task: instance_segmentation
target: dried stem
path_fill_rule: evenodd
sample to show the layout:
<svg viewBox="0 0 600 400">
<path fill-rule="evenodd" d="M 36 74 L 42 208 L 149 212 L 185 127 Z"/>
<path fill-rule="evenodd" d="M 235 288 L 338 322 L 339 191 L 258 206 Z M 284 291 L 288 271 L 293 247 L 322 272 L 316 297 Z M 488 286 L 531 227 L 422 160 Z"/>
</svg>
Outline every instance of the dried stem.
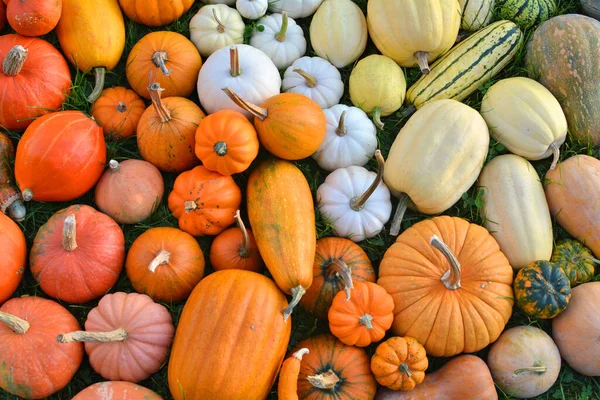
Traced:
<svg viewBox="0 0 600 400">
<path fill-rule="evenodd" d="M 305 288 L 300 285 L 297 286 L 291 289 L 292 296 L 292 300 L 289 304 L 283 311 L 284 317 L 284 321 L 288 321 L 287 320 L 292 313 L 294 308 L 298 305 L 302 297 L 306 292 Z"/>
<path fill-rule="evenodd" d="M 115 330 L 108 332 L 97 332 L 77 331 L 58 335 L 56 340 L 60 343 L 88 342 L 95 343 L 106 343 L 121 342 L 127 340 L 128 334 L 122 327 Z"/>
<path fill-rule="evenodd" d="M 95 85 L 93 90 L 91 94 L 87 97 L 88 102 L 93 103 L 99 98 L 104 87 L 104 85 L 106 70 L 103 66 L 94 68 L 95 81 Z"/>
<path fill-rule="evenodd" d="M 306 82 L 306 86 L 310 88 L 313 88 L 317 86 L 317 80 L 301 68 L 294 68 L 293 72 L 297 73 L 300 75 L 304 78 Z"/>
<path fill-rule="evenodd" d="M 213 7 L 212 11 L 213 17 L 214 18 L 218 25 L 217 30 L 220 33 L 224 33 L 226 29 L 226 26 L 221 22 L 216 13 L 216 7 Z"/>
<path fill-rule="evenodd" d="M 335 388 L 337 384 L 340 380 L 333 370 L 329 369 L 326 373 L 313 376 L 308 376 L 307 379 L 308 381 L 313 387 L 324 390 L 331 390 Z"/>
<path fill-rule="evenodd" d="M 551 143 L 549 147 L 552 151 L 553 153 L 553 161 L 550 167 L 550 170 L 554 170 L 556 167 L 559 161 L 560 155 L 560 147 L 559 143 L 555 141 L 556 142 Z"/>
<path fill-rule="evenodd" d="M 30 324 L 26 320 L 22 319 L 10 314 L 5 313 L 0 311 L 0 322 L 4 324 L 14 332 L 18 334 L 24 334 L 30 329 Z"/>
<path fill-rule="evenodd" d="M 157 113 L 161 119 L 162 122 L 165 123 L 169 122 L 171 120 L 171 116 L 170 111 L 166 108 L 162 102 L 161 98 L 163 89 L 158 82 L 154 82 L 149 85 L 148 89 L 152 102 Z"/>
<path fill-rule="evenodd" d="M 64 250 L 70 252 L 75 250 L 78 246 L 76 240 L 76 219 L 75 214 L 71 214 L 66 217 L 63 224 L 62 239 L 62 245 Z"/>
<path fill-rule="evenodd" d="M 345 119 L 347 114 L 347 110 L 346 110 L 342 112 L 342 113 L 339 120 L 338 126 L 335 132 L 340 137 L 347 135 L 347 127 L 345 124 Z"/>
<path fill-rule="evenodd" d="M 390 230 L 390 235 L 394 236 L 398 236 L 400 231 L 403 218 L 408 207 L 409 201 L 410 199 L 408 195 L 403 192 L 400 196 L 398 204 L 393 218 L 392 223 Z"/>
<path fill-rule="evenodd" d="M 171 254 L 167 251 L 163 249 L 161 249 L 152 260 L 149 265 L 148 268 L 150 272 L 155 273 L 156 270 L 159 266 L 168 264 L 170 260 L 170 256 Z"/>
<path fill-rule="evenodd" d="M 346 294 L 346 300 L 351 300 L 351 290 L 354 288 L 351 270 L 348 266 L 342 259 L 336 258 L 331 261 L 328 266 L 327 269 L 328 276 L 330 277 L 335 274 L 336 276 L 341 278 L 344 283 L 345 290 Z"/>
<path fill-rule="evenodd" d="M 244 110 L 249 112 L 256 117 L 264 121 L 268 115 L 267 109 L 257 106 L 248 102 L 243 99 L 229 87 L 223 88 L 222 89 L 234 103 Z"/>
<path fill-rule="evenodd" d="M 240 257 L 244 258 L 248 258 L 250 255 L 250 242 L 248 232 L 244 224 L 240 214 L 240 210 L 237 210 L 234 218 L 242 234 L 243 241 L 238 251 Z"/>
<path fill-rule="evenodd" d="M 351 199 L 350 206 L 354 211 L 360 211 L 364 206 L 370 197 L 375 191 L 382 181 L 383 179 L 384 170 L 385 162 L 381 153 L 378 148 L 375 153 L 375 156 L 378 163 L 378 171 L 375 179 L 366 191 L 360 197 Z"/>
<path fill-rule="evenodd" d="M 431 245 L 442 253 L 448 261 L 450 265 L 450 269 L 448 270 L 442 275 L 441 280 L 448 289 L 453 290 L 458 290 L 461 286 L 461 268 L 460 263 L 452 251 L 437 235 L 433 235 L 430 240 Z"/>
<path fill-rule="evenodd" d="M 27 49 L 20 45 L 16 45 L 7 53 L 4 59 L 2 67 L 3 73 L 9 76 L 13 77 L 19 74 L 22 69 L 27 58 L 28 53 Z"/>
<path fill-rule="evenodd" d="M 232 77 L 236 77 L 241 75 L 241 69 L 239 61 L 239 55 L 237 47 L 231 47 L 230 50 L 230 74 Z"/>
<path fill-rule="evenodd" d="M 418 51 L 414 54 L 417 59 L 418 64 L 421 71 L 425 75 L 430 73 L 430 69 L 428 61 L 428 53 L 426 52 Z"/>
</svg>

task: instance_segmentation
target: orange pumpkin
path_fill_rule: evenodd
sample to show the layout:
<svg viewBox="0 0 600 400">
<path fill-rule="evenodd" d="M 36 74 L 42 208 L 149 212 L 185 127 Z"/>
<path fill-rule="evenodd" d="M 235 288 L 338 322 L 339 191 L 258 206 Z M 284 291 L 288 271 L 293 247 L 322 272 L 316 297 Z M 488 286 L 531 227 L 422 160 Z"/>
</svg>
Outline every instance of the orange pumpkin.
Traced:
<svg viewBox="0 0 600 400">
<path fill-rule="evenodd" d="M 18 33 L 25 36 L 39 36 L 46 35 L 55 28 L 62 14 L 62 0 L 49 1 L 47 0 L 3 0 L 6 4 L 6 16 L 11 27 Z"/>
<path fill-rule="evenodd" d="M 56 338 L 61 332 L 81 329 L 79 323 L 69 311 L 56 302 L 35 296 L 13 298 L 0 307 L 0 388 L 13 395 L 29 399 L 43 399 L 59 391 L 69 383 L 81 364 L 83 357 L 83 345 L 79 343 L 63 345 L 56 342 Z"/>
<path fill-rule="evenodd" d="M 168 207 L 179 222 L 180 229 L 194 236 L 217 235 L 233 223 L 236 212 L 239 208 L 241 201 L 241 191 L 232 178 L 209 170 L 202 166 L 198 166 L 193 169 L 182 173 L 176 178 L 173 189 L 168 198 Z"/>
<path fill-rule="evenodd" d="M 159 31 L 149 33 L 140 39 L 133 47 L 128 56 L 126 64 L 126 77 L 133 90 L 146 99 L 150 99 L 147 89 L 149 78 L 158 83 L 165 90 L 164 97 L 178 96 L 183 97 L 189 97 L 196 88 L 197 79 L 202 63 L 201 57 L 193 43 L 181 34 L 169 31 Z"/>
<path fill-rule="evenodd" d="M 262 272 L 264 264 L 258 249 L 254 236 L 250 230 L 246 229 L 238 210 L 235 216 L 235 220 L 238 226 L 227 229 L 218 235 L 212 242 L 210 252 L 210 259 L 212 267 L 216 270 L 231 269 L 239 269 L 257 272 Z"/>
<path fill-rule="evenodd" d="M 34 239 L 30 255 L 31 272 L 43 291 L 50 296 L 66 302 L 78 304 L 90 301 L 103 295 L 116 283 L 122 269 L 125 256 L 125 242 L 123 233 L 115 221 L 108 216 L 86 205 L 74 205 L 56 212 L 39 230 Z"/>
<path fill-rule="evenodd" d="M 253 126 L 243 114 L 230 110 L 222 110 L 208 116 L 201 121 L 196 133 L 195 154 L 206 168 L 220 173 L 224 175 L 230 175 L 245 171 L 258 155 L 259 143 L 256 132 Z"/>
<path fill-rule="evenodd" d="M 392 337 L 378 346 L 371 360 L 371 369 L 376 379 L 379 384 L 393 390 L 397 390 L 408 391 L 413 389 L 424 380 L 426 371 L 429 365 L 425 349 L 416 339 L 409 337 Z"/>
<path fill-rule="evenodd" d="M 393 320 L 394 303 L 392 298 L 381 286 L 371 282 L 358 282 L 354 286 L 351 297 L 347 297 L 346 293 L 340 291 L 334 298 L 328 313 L 329 325 L 331 331 L 342 343 L 359 347 L 365 347 L 374 342 L 378 342 L 384 337 L 387 330 L 391 327 Z"/>
<path fill-rule="evenodd" d="M 280 372 L 279 377 L 277 393 L 278 393 L 278 400 L 298 400 L 297 388 L 298 384 L 298 378 L 302 359 L 304 355 L 309 353 L 308 349 L 304 348 L 299 350 L 283 362 Z"/>
<path fill-rule="evenodd" d="M 309 157 L 316 152 L 324 140 L 326 131 L 326 123 L 325 114 L 316 102 L 306 96 L 295 93 L 285 93 L 276 95 L 268 99 L 259 107 L 244 100 L 229 88 L 223 89 L 235 104 L 254 115 L 254 124 L 260 141 L 267 150 L 278 157 L 287 160 L 298 160 Z"/>
<path fill-rule="evenodd" d="M 367 255 L 363 249 L 351 240 L 345 238 L 331 237 L 318 239 L 316 246 L 316 251 L 313 266 L 313 282 L 300 301 L 300 305 L 311 314 L 321 319 L 326 319 L 334 297 L 340 290 L 345 289 L 346 297 L 350 298 L 354 282 L 376 282 L 376 274 Z"/>
<path fill-rule="evenodd" d="M 168 227 L 158 227 L 149 229 L 135 239 L 129 251 L 126 261 L 126 271 L 132 285 L 137 292 L 149 295 L 156 301 L 167 302 L 175 302 L 185 300 L 204 275 L 205 263 L 204 256 L 198 243 L 191 235 L 176 228 Z"/>
<path fill-rule="evenodd" d="M 470 353 L 483 349 L 498 338 L 512 314 L 513 300 L 513 271 L 505 255 L 500 251 L 498 243 L 485 228 L 456 217 L 442 216 L 419 222 L 400 235 L 397 240 L 386 252 L 380 264 L 378 282 L 393 298 L 395 306 L 392 332 L 397 335 L 413 337 L 423 344 L 428 354 L 438 357 L 449 357 L 463 352 Z"/>
<path fill-rule="evenodd" d="M 5 134 L 0 131 L 0 212 L 7 215 L 15 221 L 23 221 L 26 215 L 26 211 L 20 191 L 16 187 L 14 180 L 12 164 L 15 156 L 15 149 L 12 140 Z"/>
<path fill-rule="evenodd" d="M 155 27 L 169 24 L 181 17 L 184 13 L 188 11 L 194 2 L 194 0 L 172 0 L 167 2 L 160 0 L 119 0 L 120 6 L 127 17 L 132 20 L 147 26 Z"/>
<path fill-rule="evenodd" d="M 61 202 L 74 200 L 92 189 L 102 175 L 106 161 L 106 146 L 102 130 L 95 121 L 79 111 L 60 111 L 40 117 L 29 126 L 18 143 L 15 162 L 15 178 L 26 202 L 31 200 Z"/>
<path fill-rule="evenodd" d="M 119 381 L 109 381 L 107 382 L 101 382 L 93 384 L 77 394 L 72 400 L 107 400 L 105 393 L 110 393 L 110 400 L 163 400 L 163 398 L 154 392 L 148 389 L 131 382 Z"/>
<path fill-rule="evenodd" d="M 0 213 L 0 248 L 0 253 L 2 256 L 0 259 L 0 276 L 3 276 L 0 280 L 0 305 L 10 298 L 21 282 L 25 268 L 26 258 L 27 254 L 26 241 L 23 233 L 17 224 L 4 214 Z"/>
<path fill-rule="evenodd" d="M 92 115 L 103 129 L 105 135 L 112 139 L 124 138 L 132 136 L 136 133 L 136 129 L 140 119 L 146 108 L 142 99 L 133 90 L 118 86 L 112 88 L 104 89 L 99 97 L 93 104 L 91 110 Z"/>
<path fill-rule="evenodd" d="M 190 100 L 180 97 L 171 97 L 161 100 L 162 89 L 158 83 L 153 83 L 147 89 L 151 96 L 153 104 L 143 113 L 137 127 L 137 143 L 141 156 L 161 170 L 167 172 L 180 172 L 187 171 L 200 163 L 194 152 L 196 131 L 200 122 L 205 116 L 201 109 Z"/>
</svg>

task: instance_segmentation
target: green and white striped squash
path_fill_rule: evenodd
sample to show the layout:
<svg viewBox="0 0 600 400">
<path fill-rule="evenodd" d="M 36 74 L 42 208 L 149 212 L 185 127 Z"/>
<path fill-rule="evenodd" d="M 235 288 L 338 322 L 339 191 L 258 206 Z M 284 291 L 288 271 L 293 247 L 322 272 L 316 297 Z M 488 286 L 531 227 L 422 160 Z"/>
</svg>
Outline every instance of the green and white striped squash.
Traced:
<svg viewBox="0 0 600 400">
<path fill-rule="evenodd" d="M 525 29 L 542 23 L 549 19 L 556 11 L 557 7 L 556 0 L 497 0 L 498 11 L 501 18 L 513 21 L 522 29 Z"/>
<path fill-rule="evenodd" d="M 462 12 L 462 17 L 461 28 L 466 31 L 473 32 L 477 31 L 490 24 L 493 16 L 493 12 L 495 4 L 495 0 L 459 0 Z"/>
</svg>

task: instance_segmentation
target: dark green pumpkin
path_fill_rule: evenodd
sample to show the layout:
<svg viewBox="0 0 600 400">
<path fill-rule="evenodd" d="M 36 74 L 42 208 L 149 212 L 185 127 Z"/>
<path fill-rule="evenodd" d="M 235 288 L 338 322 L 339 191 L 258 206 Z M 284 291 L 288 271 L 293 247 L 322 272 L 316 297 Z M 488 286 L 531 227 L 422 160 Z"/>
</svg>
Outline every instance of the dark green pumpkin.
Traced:
<svg viewBox="0 0 600 400">
<path fill-rule="evenodd" d="M 596 19 L 600 20 L 600 0 L 581 0 L 581 4 L 585 13 L 590 16 Z"/>
<path fill-rule="evenodd" d="M 526 29 L 528 28 L 546 21 L 556 12 L 557 5 L 555 0 L 497 0 L 496 4 L 498 8 L 500 19 L 507 19 L 517 24 L 522 29 Z"/>
<path fill-rule="evenodd" d="M 582 242 L 571 239 L 564 239 L 559 242 L 555 246 L 551 260 L 562 268 L 570 282 L 571 287 L 590 281 L 593 277 L 595 272 L 595 264 L 600 262 L 595 258 L 593 254 Z"/>
<path fill-rule="evenodd" d="M 536 261 L 526 266 L 519 271 L 513 283 L 515 299 L 517 305 L 530 316 L 541 319 L 550 319 L 555 317 L 566 308 L 571 296 L 571 289 L 569 281 L 565 273 L 558 265 L 548 261 Z"/>
</svg>

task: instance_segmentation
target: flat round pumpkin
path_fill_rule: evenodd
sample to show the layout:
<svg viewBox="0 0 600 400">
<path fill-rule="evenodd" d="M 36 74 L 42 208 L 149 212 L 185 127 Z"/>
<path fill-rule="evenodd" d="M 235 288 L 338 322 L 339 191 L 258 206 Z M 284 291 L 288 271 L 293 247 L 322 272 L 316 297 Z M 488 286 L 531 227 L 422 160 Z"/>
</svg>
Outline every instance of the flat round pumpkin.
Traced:
<svg viewBox="0 0 600 400">
<path fill-rule="evenodd" d="M 596 259 L 591 251 L 584 244 L 577 240 L 571 239 L 564 239 L 556 243 L 552 255 L 551 262 L 558 264 L 565 273 L 570 283 L 571 288 L 582 283 L 590 281 L 594 275 L 596 265 L 600 263 L 600 260 Z"/>
<path fill-rule="evenodd" d="M 425 379 L 425 372 L 429 365 L 425 349 L 416 339 L 409 337 L 392 337 L 380 344 L 377 348 L 371 360 L 371 369 L 375 377 L 379 384 L 393 390 L 409 391 L 413 389 Z"/>
<path fill-rule="evenodd" d="M 146 109 L 144 102 L 137 93 L 130 89 L 118 86 L 103 90 L 100 96 L 93 104 L 91 110 L 92 115 L 103 129 L 105 135 L 109 138 L 114 139 L 130 137 L 135 134 L 139 120 Z"/>
</svg>

